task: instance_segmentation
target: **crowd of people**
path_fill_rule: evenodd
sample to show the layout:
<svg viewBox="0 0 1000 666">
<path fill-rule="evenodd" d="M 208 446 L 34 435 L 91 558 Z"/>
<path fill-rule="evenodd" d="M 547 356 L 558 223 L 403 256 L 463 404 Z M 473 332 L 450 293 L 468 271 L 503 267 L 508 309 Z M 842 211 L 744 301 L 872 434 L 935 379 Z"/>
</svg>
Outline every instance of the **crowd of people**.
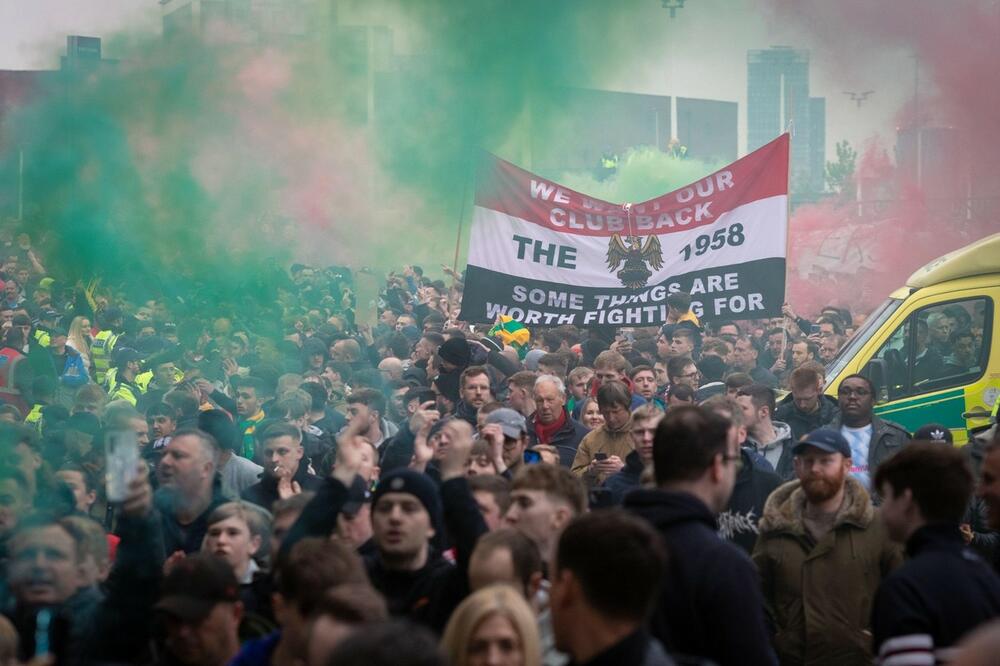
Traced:
<svg viewBox="0 0 1000 666">
<path fill-rule="evenodd" d="M 48 272 L 42 253 L 25 235 L 0 237 L 3 339 L 0 348 L 0 611 L 1 663 L 238 666 L 668 664 L 988 664 L 1000 641 L 999 613 L 1000 441 L 972 462 L 937 423 L 913 433 L 875 414 L 876 386 L 859 374 L 840 381 L 835 399 L 825 393 L 826 369 L 865 318 L 833 306 L 806 320 L 786 306 L 784 316 L 766 321 L 700 321 L 684 292 L 669 295 L 669 321 L 650 328 L 528 328 L 504 317 L 483 327 L 459 321 L 463 276 L 452 269 L 436 281 L 414 265 L 387 276 L 371 322 L 360 321 L 349 270 L 294 265 L 283 279 L 245 299 L 169 298 L 135 283 L 114 286 Z M 956 330 L 931 337 L 952 347 L 934 352 L 952 365 L 972 359 L 976 339 Z"/>
</svg>

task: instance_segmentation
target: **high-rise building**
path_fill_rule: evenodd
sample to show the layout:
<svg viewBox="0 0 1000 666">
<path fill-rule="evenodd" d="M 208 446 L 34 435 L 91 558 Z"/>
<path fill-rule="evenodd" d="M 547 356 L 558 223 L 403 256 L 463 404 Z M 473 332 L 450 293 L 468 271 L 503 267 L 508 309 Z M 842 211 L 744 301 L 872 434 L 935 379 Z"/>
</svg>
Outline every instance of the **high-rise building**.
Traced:
<svg viewBox="0 0 1000 666">
<path fill-rule="evenodd" d="M 823 99 L 810 97 L 809 82 L 809 52 L 787 47 L 748 51 L 747 148 L 749 152 L 769 142 L 785 131 L 791 131 L 791 176 L 793 190 L 820 192 L 823 188 L 823 168 L 825 157 L 825 105 Z M 813 110 L 820 117 L 812 120 Z"/>
<path fill-rule="evenodd" d="M 825 98 L 812 96 L 809 100 L 809 190 L 814 193 L 822 192 L 825 188 L 825 150 L 826 134 L 825 129 L 826 123 Z"/>
</svg>

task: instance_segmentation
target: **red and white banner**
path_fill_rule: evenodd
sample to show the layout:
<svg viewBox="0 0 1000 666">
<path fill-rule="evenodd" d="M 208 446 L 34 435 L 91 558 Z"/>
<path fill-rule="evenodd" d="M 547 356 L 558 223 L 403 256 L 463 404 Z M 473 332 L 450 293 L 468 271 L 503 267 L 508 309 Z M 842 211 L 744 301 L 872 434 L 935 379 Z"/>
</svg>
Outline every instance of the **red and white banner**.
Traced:
<svg viewBox="0 0 1000 666">
<path fill-rule="evenodd" d="M 737 319 L 779 315 L 784 296 L 787 225 L 788 135 L 783 136 L 695 183 L 648 201 L 632 204 L 616 204 L 594 199 L 539 177 L 489 154 L 479 169 L 461 319 L 472 322 L 492 322 L 501 313 L 527 324 L 553 325 L 644 325 L 662 323 L 666 318 L 666 295 L 676 290 L 691 293 L 696 314 L 704 318 Z"/>
</svg>

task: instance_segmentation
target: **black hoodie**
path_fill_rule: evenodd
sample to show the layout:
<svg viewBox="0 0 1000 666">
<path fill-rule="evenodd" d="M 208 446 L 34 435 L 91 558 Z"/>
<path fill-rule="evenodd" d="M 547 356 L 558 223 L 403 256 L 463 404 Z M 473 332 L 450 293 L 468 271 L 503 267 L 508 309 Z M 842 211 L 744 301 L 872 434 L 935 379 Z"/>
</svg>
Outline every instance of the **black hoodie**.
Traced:
<svg viewBox="0 0 1000 666">
<path fill-rule="evenodd" d="M 718 519 L 721 536 L 738 546 L 749 555 L 752 551 L 756 542 L 758 533 L 758 523 L 763 513 L 764 505 L 771 492 L 781 484 L 781 479 L 769 466 L 765 467 L 761 462 L 763 457 L 752 455 L 745 449 L 741 448 L 743 466 L 737 476 L 733 492 L 726 510 L 719 514 Z"/>
<path fill-rule="evenodd" d="M 663 534 L 669 553 L 669 563 L 659 602 L 651 620 L 652 633 L 673 653 L 680 653 L 710 658 L 722 666 L 737 664 L 742 666 L 773 665 L 777 660 L 771 647 L 764 617 L 764 605 L 757 573 L 749 557 L 738 548 L 719 537 L 715 518 L 705 504 L 691 494 L 640 488 L 629 493 L 625 500 L 625 508 L 651 522 Z"/>
</svg>

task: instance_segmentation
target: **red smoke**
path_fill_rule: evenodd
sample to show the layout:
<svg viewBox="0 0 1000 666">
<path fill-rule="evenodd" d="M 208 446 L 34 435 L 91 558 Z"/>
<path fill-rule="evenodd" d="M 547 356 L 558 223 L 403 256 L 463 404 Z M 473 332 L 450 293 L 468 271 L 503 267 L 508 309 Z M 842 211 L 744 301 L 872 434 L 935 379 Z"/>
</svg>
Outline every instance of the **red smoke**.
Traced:
<svg viewBox="0 0 1000 666">
<path fill-rule="evenodd" d="M 789 299 L 801 312 L 812 312 L 827 302 L 840 303 L 864 312 L 901 284 L 915 269 L 935 257 L 1000 229 L 1000 124 L 995 117 L 1000 106 L 1000 6 L 988 0 L 966 0 L 950 3 L 922 0 L 905 3 L 881 3 L 868 0 L 771 0 L 777 22 L 795 21 L 811 34 L 821 58 L 841 65 L 849 72 L 863 71 L 869 59 L 897 48 L 915 54 L 921 72 L 921 96 L 898 110 L 897 165 L 888 159 L 891 150 L 869 141 L 857 161 L 856 177 L 861 203 L 849 199 L 798 208 L 793 215 L 790 232 Z M 924 127 L 917 153 L 913 127 Z"/>
</svg>

